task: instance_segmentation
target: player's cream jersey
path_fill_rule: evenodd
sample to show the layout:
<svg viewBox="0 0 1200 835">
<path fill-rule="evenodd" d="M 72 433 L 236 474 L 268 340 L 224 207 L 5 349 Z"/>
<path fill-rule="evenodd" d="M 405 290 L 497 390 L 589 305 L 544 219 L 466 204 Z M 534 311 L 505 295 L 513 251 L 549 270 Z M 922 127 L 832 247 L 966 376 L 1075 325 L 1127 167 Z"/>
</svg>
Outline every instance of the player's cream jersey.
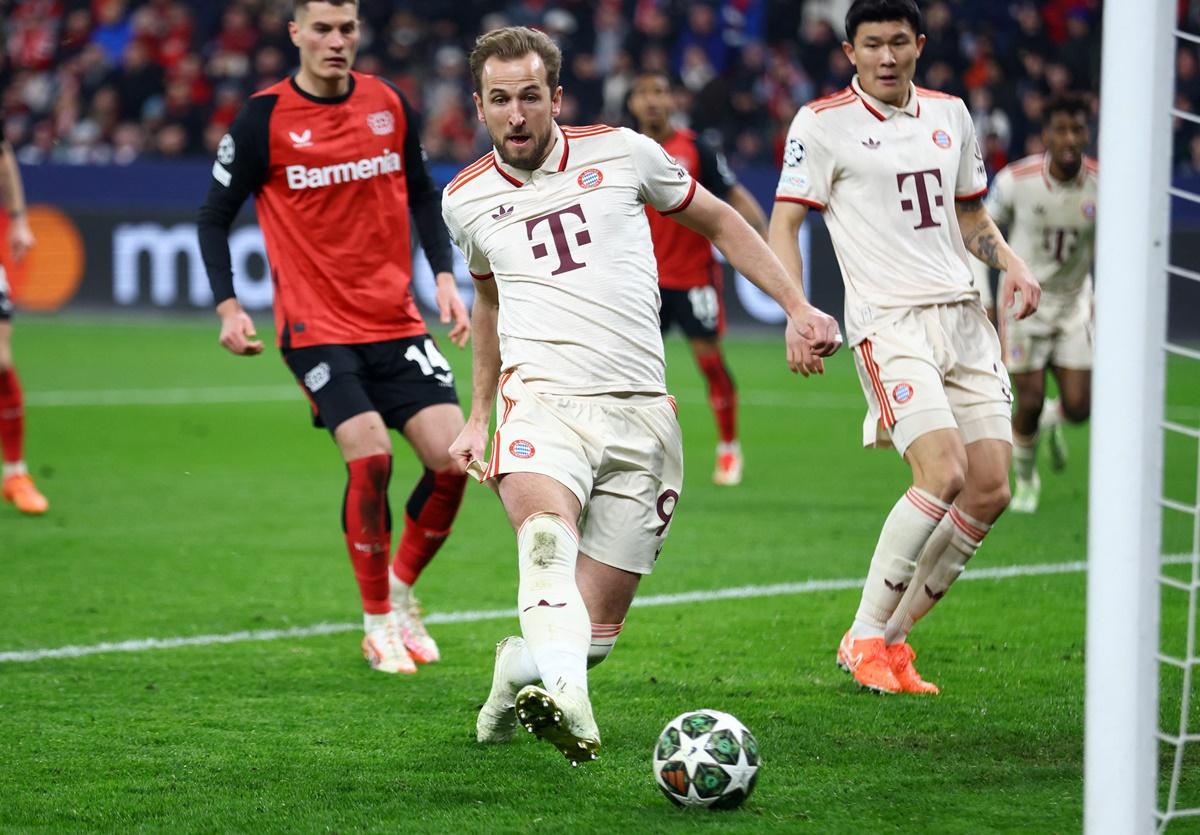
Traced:
<svg viewBox="0 0 1200 835">
<path fill-rule="evenodd" d="M 846 289 L 845 327 L 852 346 L 911 307 L 978 299 L 954 208 L 955 201 L 978 200 L 987 193 L 986 175 L 969 111 L 959 98 L 912 86 L 906 106 L 897 109 L 863 92 L 856 76 L 844 91 L 803 106 L 789 128 L 776 200 L 801 203 L 822 212 L 834 245 Z"/>
<path fill-rule="evenodd" d="M 1068 182 L 1059 182 L 1049 172 L 1049 154 L 1039 154 L 1019 160 L 1002 169 L 994 178 L 987 200 L 988 211 L 998 223 L 1008 227 L 1007 239 L 1011 247 L 1025 262 L 1042 287 L 1044 302 L 1066 301 L 1058 297 L 1071 297 L 1090 290 L 1098 187 L 1096 160 L 1085 157 L 1076 177 Z"/>
<path fill-rule="evenodd" d="M 602 126 L 555 128 L 555 143 L 545 163 L 532 172 L 507 166 L 494 151 L 466 168 L 444 189 L 443 217 L 476 280 L 496 280 L 500 303 L 498 325 L 502 370 L 515 372 L 533 391 L 550 394 L 665 393 L 665 366 L 659 320 L 660 301 L 656 261 L 644 208 L 648 204 L 665 214 L 683 210 L 690 203 L 697 184 L 655 141 L 627 129 Z"/>
</svg>

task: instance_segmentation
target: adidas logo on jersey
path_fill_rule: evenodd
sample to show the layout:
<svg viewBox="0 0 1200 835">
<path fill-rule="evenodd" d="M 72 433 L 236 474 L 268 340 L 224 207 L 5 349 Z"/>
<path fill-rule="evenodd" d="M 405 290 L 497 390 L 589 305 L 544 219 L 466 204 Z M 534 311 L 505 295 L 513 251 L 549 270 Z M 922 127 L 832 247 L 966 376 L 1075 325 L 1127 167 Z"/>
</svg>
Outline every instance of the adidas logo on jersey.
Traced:
<svg viewBox="0 0 1200 835">
<path fill-rule="evenodd" d="M 514 210 L 514 206 L 505 207 L 501 204 L 498 208 L 498 212 L 491 215 L 492 219 L 497 220 L 512 214 Z"/>
<path fill-rule="evenodd" d="M 369 179 L 382 175 L 398 173 L 402 170 L 402 162 L 399 153 L 387 151 L 380 155 L 353 161 L 311 168 L 303 165 L 287 165 L 285 171 L 289 188 L 295 190 L 321 188 L 353 181 Z"/>
</svg>

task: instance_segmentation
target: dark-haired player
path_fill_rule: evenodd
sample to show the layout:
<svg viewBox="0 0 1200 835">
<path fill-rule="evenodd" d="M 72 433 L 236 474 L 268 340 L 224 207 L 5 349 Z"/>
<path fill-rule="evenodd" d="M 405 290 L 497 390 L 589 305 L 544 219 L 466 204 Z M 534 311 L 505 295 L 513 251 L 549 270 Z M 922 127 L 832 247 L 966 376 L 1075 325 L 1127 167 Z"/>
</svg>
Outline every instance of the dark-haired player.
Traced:
<svg viewBox="0 0 1200 835">
<path fill-rule="evenodd" d="M 1021 321 L 1004 314 L 1001 324 L 1005 358 L 1017 394 L 1013 425 L 1013 464 L 1015 487 L 1011 507 L 1014 512 L 1033 513 L 1038 507 L 1041 486 L 1036 461 L 1041 430 L 1049 430 L 1052 467 L 1057 470 L 1065 467 L 1067 451 L 1062 429 L 1063 420 L 1078 423 L 1089 418 L 1092 356 L 1092 268 L 1098 187 L 1098 163 L 1084 154 L 1090 141 L 1087 101 L 1079 95 L 1066 94 L 1053 97 L 1046 105 L 1042 136 L 1046 151 L 1014 162 L 995 175 L 986 206 L 998 225 L 1007 226 L 1012 248 L 1024 258 L 1044 290 L 1037 313 Z M 1046 370 L 1053 372 L 1061 397 L 1045 403 Z"/>
<path fill-rule="evenodd" d="M 821 211 L 832 238 L 846 288 L 845 323 L 868 408 L 864 445 L 892 444 L 911 468 L 913 483 L 888 513 L 875 549 L 857 613 L 837 649 L 837 661 L 861 686 L 880 692 L 937 693 L 939 688 L 917 675 L 907 637 L 915 621 L 928 612 L 955 581 L 1009 501 L 1008 471 L 1011 454 L 1011 397 L 997 334 L 987 319 L 968 265 L 968 251 L 997 269 L 1009 271 L 1001 306 L 1012 306 L 1016 290 L 1021 294 L 1020 319 L 1036 310 L 1040 289 L 1022 260 L 1009 248 L 982 204 L 987 181 L 970 113 L 959 98 L 914 86 L 912 80 L 924 42 L 920 13 L 913 0 L 855 0 L 847 13 L 844 52 L 857 70 L 850 87 L 801 107 L 790 128 L 770 229 L 771 246 L 799 282 L 803 270 L 796 235 L 810 208 Z"/>
<path fill-rule="evenodd" d="M 695 360 L 707 382 L 709 399 L 718 427 L 718 442 L 713 482 L 720 485 L 736 485 L 742 480 L 743 460 L 737 433 L 737 400 L 734 382 L 723 356 L 720 341 L 725 325 L 721 267 L 707 238 L 669 219 L 648 204 L 646 210 L 655 251 L 662 302 L 660 312 L 663 333 L 676 323 L 687 337 Z M 731 204 L 756 232 L 766 239 L 767 219 L 761 207 L 747 189 L 740 185 L 720 152 L 691 130 L 675 128 L 670 121 L 674 109 L 670 80 L 665 73 L 650 71 L 641 73 L 633 84 L 628 104 L 641 133 L 652 138 L 696 180 L 716 196 Z"/>
<path fill-rule="evenodd" d="M 299 72 L 251 97 L 219 145 L 209 197 L 200 214 L 200 242 L 221 321 L 220 344 L 237 356 L 262 352 L 253 323 L 235 297 L 228 238 L 229 228 L 241 204 L 252 194 L 265 240 L 275 292 L 275 319 L 282 356 L 310 398 L 315 422 L 333 434 L 349 473 L 340 519 L 362 599 L 365 634 L 362 649 L 372 668 L 389 673 L 416 671 L 415 662 L 437 661 L 440 652 L 422 624 L 410 587 L 447 537 L 461 501 L 465 481 L 446 451 L 464 424 L 450 368 L 426 328 L 411 295 L 410 212 L 435 275 L 441 321 L 453 323 L 449 338 L 461 347 L 469 335 L 469 319 L 455 286 L 449 242 L 440 214 L 440 199 L 423 162 L 418 118 L 401 93 L 385 80 L 351 71 L 360 37 L 357 2 L 298 2 L 288 31 L 301 56 Z M 402 433 L 425 468 L 407 502 L 399 548 L 389 571 L 393 519 L 387 494 L 392 468 L 390 428 Z"/>
</svg>

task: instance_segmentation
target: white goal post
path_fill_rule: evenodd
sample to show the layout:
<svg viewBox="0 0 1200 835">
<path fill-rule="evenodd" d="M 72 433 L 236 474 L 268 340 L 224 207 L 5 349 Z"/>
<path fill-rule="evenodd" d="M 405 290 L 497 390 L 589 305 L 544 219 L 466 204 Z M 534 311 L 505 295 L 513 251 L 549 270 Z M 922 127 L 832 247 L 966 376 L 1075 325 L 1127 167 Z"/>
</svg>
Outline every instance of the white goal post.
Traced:
<svg viewBox="0 0 1200 835">
<path fill-rule="evenodd" d="M 1170 169 L 1176 2 L 1172 0 L 1109 0 L 1104 4 L 1099 146 L 1100 171 L 1096 257 L 1096 329 L 1090 456 L 1084 791 L 1084 831 L 1090 835 L 1144 833 L 1156 829 L 1157 798 L 1159 595 L 1163 430 Z"/>
</svg>

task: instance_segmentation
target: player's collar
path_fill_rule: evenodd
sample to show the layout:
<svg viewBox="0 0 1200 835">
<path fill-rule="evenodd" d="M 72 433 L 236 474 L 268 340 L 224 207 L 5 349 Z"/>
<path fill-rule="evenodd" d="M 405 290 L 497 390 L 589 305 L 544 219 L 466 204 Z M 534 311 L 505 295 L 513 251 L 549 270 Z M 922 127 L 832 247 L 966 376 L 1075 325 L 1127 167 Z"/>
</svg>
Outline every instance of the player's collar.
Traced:
<svg viewBox="0 0 1200 835">
<path fill-rule="evenodd" d="M 910 93 L 905 107 L 896 107 L 874 97 L 863 90 L 859 81 L 859 77 L 856 73 L 851 81 L 852 90 L 860 99 L 863 105 L 880 121 L 884 121 L 901 113 L 917 118 L 920 116 L 920 105 L 915 85 L 910 81 Z"/>
<path fill-rule="evenodd" d="M 1043 156 L 1042 171 L 1043 178 L 1048 188 L 1052 191 L 1065 187 L 1074 187 L 1082 184 L 1086 173 L 1087 162 L 1086 157 L 1081 161 L 1080 168 L 1074 178 L 1066 181 L 1059 180 L 1053 176 L 1050 170 L 1051 157 L 1049 152 L 1044 152 Z"/>
<path fill-rule="evenodd" d="M 569 156 L 569 143 L 567 138 L 555 122 L 553 126 L 554 136 L 554 142 L 546 159 L 538 169 L 544 173 L 557 173 L 565 170 Z M 509 165 L 502 160 L 497 150 L 493 147 L 493 162 L 500 174 L 509 182 L 516 187 L 521 187 L 531 179 L 532 172 Z"/>
</svg>

